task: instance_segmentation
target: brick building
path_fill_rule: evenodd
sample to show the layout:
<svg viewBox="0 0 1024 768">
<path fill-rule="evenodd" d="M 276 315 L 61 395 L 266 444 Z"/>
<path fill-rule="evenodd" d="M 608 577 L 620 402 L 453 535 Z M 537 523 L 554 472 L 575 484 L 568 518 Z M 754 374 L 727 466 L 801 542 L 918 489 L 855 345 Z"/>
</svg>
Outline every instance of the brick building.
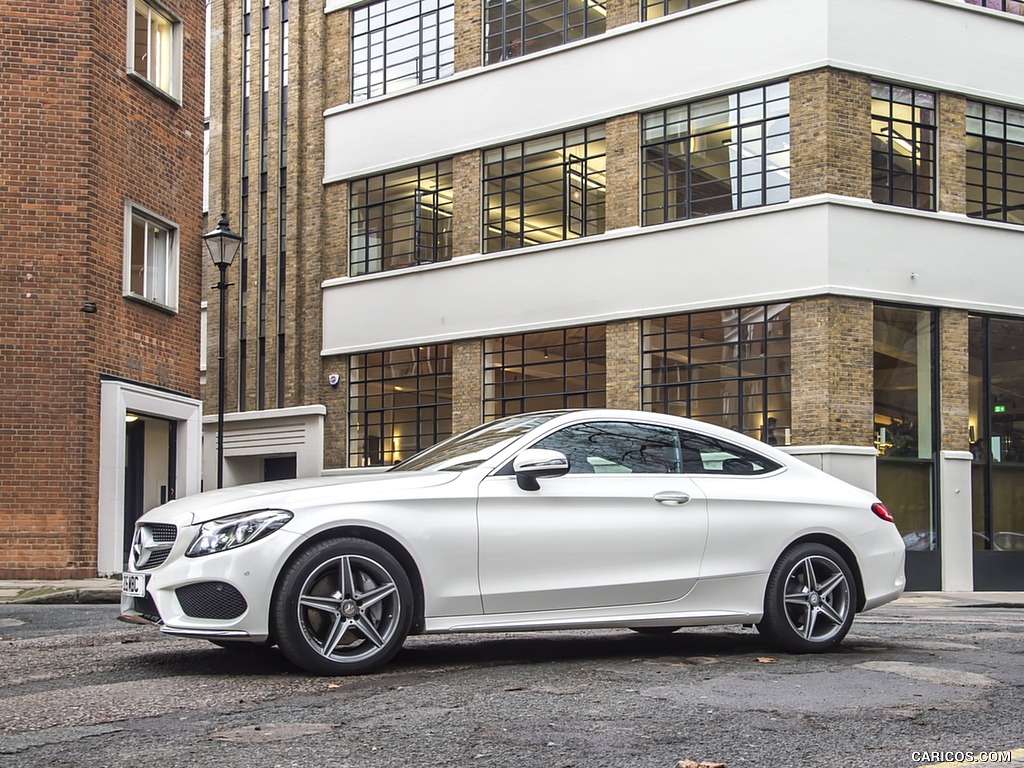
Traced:
<svg viewBox="0 0 1024 768">
<path fill-rule="evenodd" d="M 505 413 L 565 406 L 614 406 L 673 412 L 719 423 L 775 444 L 882 496 L 906 535 L 911 588 L 1024 588 L 1024 271 L 1024 5 L 1016 0 L 549 0 L 213 0 L 213 35 L 224 42 L 212 64 L 211 209 L 225 210 L 246 240 L 228 309 L 226 476 L 233 482 L 394 462 L 450 434 Z"/>
<path fill-rule="evenodd" d="M 204 20 L 204 0 L 141 0 L 87 4 L 65 1 L 15 3 L 3 1 L 0 37 L 0 444 L 0 578 L 70 578 L 120 571 L 134 518 L 166 498 L 199 490 L 201 469 L 199 373 Z"/>
</svg>

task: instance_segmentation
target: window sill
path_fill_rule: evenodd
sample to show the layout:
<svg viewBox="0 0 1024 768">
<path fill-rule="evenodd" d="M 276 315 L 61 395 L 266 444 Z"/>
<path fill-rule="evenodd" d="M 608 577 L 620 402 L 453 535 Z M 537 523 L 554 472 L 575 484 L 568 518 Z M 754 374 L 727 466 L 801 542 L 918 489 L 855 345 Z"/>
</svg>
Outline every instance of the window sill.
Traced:
<svg viewBox="0 0 1024 768">
<path fill-rule="evenodd" d="M 182 103 L 180 98 L 156 85 L 143 76 L 131 70 L 127 70 L 126 74 L 128 75 L 129 79 L 134 81 L 149 91 L 177 107 L 181 107 Z"/>
<path fill-rule="evenodd" d="M 176 316 L 178 312 L 177 308 L 133 293 L 126 293 L 123 297 L 127 300 L 159 311 L 170 316 Z"/>
</svg>

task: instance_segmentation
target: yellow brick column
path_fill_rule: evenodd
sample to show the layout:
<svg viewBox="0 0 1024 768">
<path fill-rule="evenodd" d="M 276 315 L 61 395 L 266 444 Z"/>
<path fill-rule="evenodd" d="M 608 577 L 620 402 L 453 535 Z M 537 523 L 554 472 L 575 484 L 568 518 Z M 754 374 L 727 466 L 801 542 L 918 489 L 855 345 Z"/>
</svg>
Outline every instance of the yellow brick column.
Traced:
<svg viewBox="0 0 1024 768">
<path fill-rule="evenodd" d="M 938 96 L 938 202 L 939 210 L 960 214 L 967 214 L 966 196 L 966 100 L 963 96 L 941 93 Z"/>
<path fill-rule="evenodd" d="M 457 257 L 479 253 L 481 249 L 481 158 L 479 150 L 456 155 L 453 164 L 453 230 L 452 241 L 453 257 Z"/>
<path fill-rule="evenodd" d="M 348 467 L 347 413 L 348 405 L 348 355 L 338 355 L 322 359 L 323 375 L 320 383 L 320 400 L 328 410 L 324 425 L 324 469 Z M 327 378 L 331 374 L 337 374 L 340 378 L 340 383 L 336 388 L 330 387 Z"/>
<path fill-rule="evenodd" d="M 874 387 L 873 382 L 873 303 L 869 300 L 835 296 L 822 296 L 794 301 L 791 307 L 791 340 L 793 444 L 798 445 L 837 445 L 869 447 L 873 444 Z"/>
<path fill-rule="evenodd" d="M 871 199 L 871 136 L 870 121 L 871 81 L 868 77 L 832 69 L 823 69 L 793 76 L 790 81 L 791 161 L 791 198 L 797 198 L 825 193 Z"/>
<path fill-rule="evenodd" d="M 324 102 L 320 109 L 349 103 L 351 99 L 351 26 L 352 11 L 348 8 L 324 14 L 322 0 L 319 1 L 319 14 L 323 19 L 324 31 L 321 35 L 325 42 L 321 66 L 318 74 L 323 83 L 323 94 Z"/>
<path fill-rule="evenodd" d="M 640 391 L 640 321 L 635 319 L 611 322 L 606 325 L 606 406 L 612 408 L 639 409 L 641 404 Z"/>
<path fill-rule="evenodd" d="M 940 422 L 938 426 L 940 440 L 939 449 L 945 451 L 966 451 L 970 449 L 969 440 L 969 316 L 966 310 L 943 308 L 939 314 L 939 340 L 940 344 L 939 367 L 939 402 Z"/>
<path fill-rule="evenodd" d="M 619 26 L 639 21 L 641 17 L 641 0 L 609 0 L 606 4 L 607 18 L 606 25 L 607 29 L 612 29 Z"/>
<path fill-rule="evenodd" d="M 483 0 L 455 0 L 455 69 L 457 73 L 482 66 L 482 59 L 483 41 L 482 37 L 483 23 L 482 16 Z"/>
<path fill-rule="evenodd" d="M 478 339 L 453 342 L 452 347 L 452 426 L 453 434 L 457 434 L 480 424 L 482 419 L 482 370 L 483 362 L 482 341 Z"/>
<path fill-rule="evenodd" d="M 640 182 L 639 143 L 640 125 L 639 114 L 630 114 L 610 119 L 606 123 L 606 230 L 639 226 L 639 194 Z"/>
</svg>

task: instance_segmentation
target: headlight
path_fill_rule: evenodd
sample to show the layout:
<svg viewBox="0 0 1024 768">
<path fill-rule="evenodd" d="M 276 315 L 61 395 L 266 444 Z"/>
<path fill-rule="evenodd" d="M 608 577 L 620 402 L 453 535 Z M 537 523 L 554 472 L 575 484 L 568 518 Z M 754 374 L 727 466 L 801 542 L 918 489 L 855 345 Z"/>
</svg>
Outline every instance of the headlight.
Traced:
<svg viewBox="0 0 1024 768">
<path fill-rule="evenodd" d="M 263 510 L 252 512 L 247 512 L 215 520 L 202 525 L 198 534 L 186 552 L 186 557 L 198 557 L 239 547 L 259 540 L 288 523 L 294 517 L 291 512 L 284 510 Z"/>
</svg>

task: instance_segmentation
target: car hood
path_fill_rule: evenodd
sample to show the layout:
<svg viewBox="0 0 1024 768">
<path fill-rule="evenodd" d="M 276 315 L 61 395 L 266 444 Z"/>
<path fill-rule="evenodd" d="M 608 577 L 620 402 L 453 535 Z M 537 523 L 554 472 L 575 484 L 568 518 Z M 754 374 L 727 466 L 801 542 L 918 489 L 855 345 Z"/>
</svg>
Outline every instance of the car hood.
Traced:
<svg viewBox="0 0 1024 768">
<path fill-rule="evenodd" d="M 250 484 L 201 493 L 175 500 L 149 511 L 141 518 L 141 522 L 165 522 L 180 525 L 194 525 L 241 512 L 265 509 L 281 509 L 296 511 L 309 507 L 361 501 L 402 498 L 421 489 L 445 485 L 459 476 L 458 472 L 421 472 L 379 472 L 331 477 L 305 478 Z"/>
</svg>

